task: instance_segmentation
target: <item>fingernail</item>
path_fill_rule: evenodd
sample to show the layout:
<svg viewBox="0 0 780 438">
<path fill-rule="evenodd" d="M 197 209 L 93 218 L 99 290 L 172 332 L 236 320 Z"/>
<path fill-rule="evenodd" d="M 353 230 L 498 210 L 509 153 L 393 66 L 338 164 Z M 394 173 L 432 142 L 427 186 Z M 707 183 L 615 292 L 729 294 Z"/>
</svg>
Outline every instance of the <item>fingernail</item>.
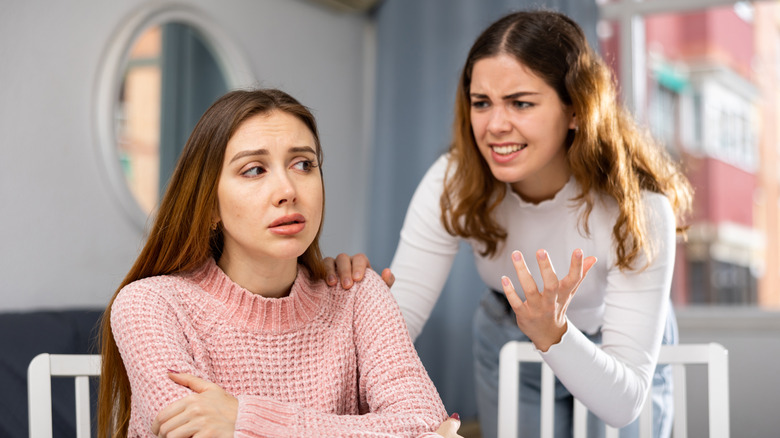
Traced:
<svg viewBox="0 0 780 438">
<path fill-rule="evenodd" d="M 167 369 L 168 372 L 174 374 L 179 374 L 179 372 L 171 369 Z"/>
<path fill-rule="evenodd" d="M 449 417 L 454 419 L 460 421 L 460 417 L 458 413 L 454 413 Z"/>
<path fill-rule="evenodd" d="M 334 285 L 337 283 L 337 279 L 335 275 L 332 274 L 328 276 L 327 279 L 328 284 L 333 285 Z"/>
<path fill-rule="evenodd" d="M 510 281 L 508 277 L 504 276 L 502 276 L 501 279 L 502 285 L 505 287 L 509 287 L 510 285 Z"/>
<path fill-rule="evenodd" d="M 582 249 L 578 249 L 580 248 L 576 249 L 575 250 L 575 256 L 580 257 L 582 256 Z"/>
<path fill-rule="evenodd" d="M 518 251 L 513 251 L 512 254 L 512 259 L 515 261 L 520 261 L 521 259 L 521 253 Z"/>
<path fill-rule="evenodd" d="M 352 285 L 352 280 L 348 279 L 347 279 L 343 281 L 343 287 L 346 288 L 350 288 Z"/>
<path fill-rule="evenodd" d="M 354 273 L 353 275 L 353 279 L 354 281 L 358 281 L 361 280 L 360 275 L 359 273 Z"/>
</svg>

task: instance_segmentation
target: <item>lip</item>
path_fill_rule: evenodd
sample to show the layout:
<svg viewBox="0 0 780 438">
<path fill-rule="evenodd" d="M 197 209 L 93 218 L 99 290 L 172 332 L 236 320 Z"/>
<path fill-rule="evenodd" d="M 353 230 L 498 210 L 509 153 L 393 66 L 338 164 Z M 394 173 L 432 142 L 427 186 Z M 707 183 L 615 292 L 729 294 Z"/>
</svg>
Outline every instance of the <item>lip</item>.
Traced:
<svg viewBox="0 0 780 438">
<path fill-rule="evenodd" d="M 527 144 L 516 142 L 504 142 L 500 143 L 488 143 L 491 151 L 491 156 L 492 160 L 498 164 L 502 164 L 510 162 L 520 155 L 527 147 Z M 518 150 L 508 154 L 500 154 L 495 151 L 495 147 L 516 146 L 516 145 L 525 146 Z"/>
<path fill-rule="evenodd" d="M 293 235 L 302 231 L 305 227 L 305 223 L 306 221 L 304 216 L 300 214 L 292 214 L 290 215 L 286 215 L 276 219 L 268 227 L 273 233 L 281 235 Z"/>
</svg>

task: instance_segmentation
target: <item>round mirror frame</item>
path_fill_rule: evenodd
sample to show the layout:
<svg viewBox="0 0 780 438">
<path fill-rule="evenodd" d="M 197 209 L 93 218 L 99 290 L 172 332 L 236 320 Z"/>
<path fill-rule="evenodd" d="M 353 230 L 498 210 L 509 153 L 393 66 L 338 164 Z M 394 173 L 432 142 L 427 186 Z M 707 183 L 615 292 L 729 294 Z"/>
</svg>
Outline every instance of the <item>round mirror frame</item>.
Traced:
<svg viewBox="0 0 780 438">
<path fill-rule="evenodd" d="M 229 90 L 250 85 L 256 81 L 244 56 L 221 29 L 201 12 L 190 6 L 174 2 L 156 1 L 143 6 L 133 14 L 123 20 L 116 32 L 111 38 L 102 59 L 94 93 L 94 121 L 98 150 L 112 193 L 133 224 L 143 231 L 146 227 L 150 216 L 145 213 L 134 197 L 125 179 L 117 150 L 117 135 L 115 123 L 116 102 L 119 96 L 122 81 L 130 50 L 137 39 L 143 32 L 154 26 L 173 21 L 183 23 L 193 27 L 200 33 L 223 73 Z"/>
</svg>

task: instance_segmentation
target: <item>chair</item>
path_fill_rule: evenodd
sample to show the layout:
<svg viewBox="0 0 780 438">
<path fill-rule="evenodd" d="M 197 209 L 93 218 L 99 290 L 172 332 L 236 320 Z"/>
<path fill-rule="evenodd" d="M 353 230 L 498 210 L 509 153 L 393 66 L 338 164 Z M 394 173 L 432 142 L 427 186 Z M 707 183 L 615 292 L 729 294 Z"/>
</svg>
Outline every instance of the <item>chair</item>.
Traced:
<svg viewBox="0 0 780 438">
<path fill-rule="evenodd" d="M 76 437 L 81 438 L 89 438 L 91 433 L 90 412 L 89 376 L 100 376 L 101 359 L 100 355 L 65 355 L 42 353 L 33 358 L 28 367 L 28 397 L 29 419 L 29 438 L 52 438 L 52 412 L 51 377 L 75 377 L 76 419 Z"/>
<path fill-rule="evenodd" d="M 657 363 L 672 365 L 674 382 L 673 394 L 675 406 L 673 426 L 673 437 L 678 438 L 687 438 L 686 379 L 686 365 L 708 365 L 709 430 L 711 438 L 729 438 L 729 428 L 728 351 L 721 345 L 716 343 L 702 344 L 662 345 Z M 530 342 L 510 341 L 502 347 L 499 360 L 499 393 L 498 438 L 517 438 L 517 414 L 519 402 L 519 362 L 542 362 L 541 401 L 541 438 L 552 438 L 554 421 L 554 376 L 550 367 L 546 364 Z M 575 398 L 573 418 L 574 438 L 586 438 L 587 408 Z M 647 438 L 652 437 L 652 404 L 649 393 L 640 416 L 640 437 Z M 607 426 L 606 438 L 617 438 L 620 430 Z"/>
</svg>

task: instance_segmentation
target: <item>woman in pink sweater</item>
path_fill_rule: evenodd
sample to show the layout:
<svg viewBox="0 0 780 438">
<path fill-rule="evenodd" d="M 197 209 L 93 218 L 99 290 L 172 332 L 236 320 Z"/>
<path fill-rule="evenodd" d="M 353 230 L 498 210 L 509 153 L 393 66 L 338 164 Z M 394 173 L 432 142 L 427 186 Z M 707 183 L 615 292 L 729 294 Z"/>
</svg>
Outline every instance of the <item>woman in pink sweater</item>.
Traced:
<svg viewBox="0 0 780 438">
<path fill-rule="evenodd" d="M 107 308 L 102 325 L 102 368 L 97 426 L 101 437 L 150 436 L 330 437 L 337 436 L 440 436 L 456 436 L 458 420 L 448 419 L 440 398 L 415 352 L 398 307 L 383 281 L 373 273 L 351 290 L 325 284 L 318 241 L 324 205 L 321 150 L 315 121 L 308 109 L 278 89 L 228 92 L 208 109 L 191 134 L 163 199 L 144 248 Z"/>
</svg>

